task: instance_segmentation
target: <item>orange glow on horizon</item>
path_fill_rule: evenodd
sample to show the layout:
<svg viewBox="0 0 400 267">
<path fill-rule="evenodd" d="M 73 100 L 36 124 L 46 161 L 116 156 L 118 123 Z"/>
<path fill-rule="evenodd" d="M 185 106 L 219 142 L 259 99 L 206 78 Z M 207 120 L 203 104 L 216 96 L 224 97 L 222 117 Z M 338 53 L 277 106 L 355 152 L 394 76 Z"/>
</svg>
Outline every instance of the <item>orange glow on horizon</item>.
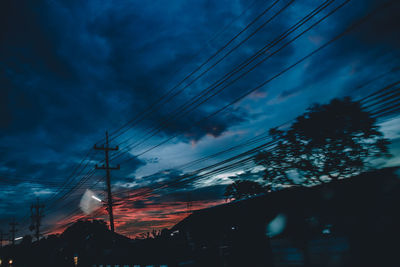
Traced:
<svg viewBox="0 0 400 267">
<path fill-rule="evenodd" d="M 131 197 L 127 197 L 123 199 L 116 197 L 114 202 L 118 203 L 113 209 L 116 232 L 129 236 L 136 237 L 143 233 L 161 230 L 166 228 L 170 228 L 189 215 L 186 201 L 173 201 L 173 200 L 158 202 L 159 195 L 148 192 L 148 189 L 135 190 Z M 75 222 L 79 220 L 88 220 L 92 219 L 103 220 L 108 223 L 108 214 L 104 208 L 102 208 L 90 215 L 86 215 L 82 213 L 76 214 L 63 221 L 57 221 L 49 234 L 57 234 L 61 233 L 67 228 Z M 220 199 L 218 200 L 196 201 L 191 201 L 191 210 L 194 211 L 218 205 L 225 203 L 225 200 Z M 148 193 L 144 196 L 137 196 L 144 192 Z"/>
</svg>

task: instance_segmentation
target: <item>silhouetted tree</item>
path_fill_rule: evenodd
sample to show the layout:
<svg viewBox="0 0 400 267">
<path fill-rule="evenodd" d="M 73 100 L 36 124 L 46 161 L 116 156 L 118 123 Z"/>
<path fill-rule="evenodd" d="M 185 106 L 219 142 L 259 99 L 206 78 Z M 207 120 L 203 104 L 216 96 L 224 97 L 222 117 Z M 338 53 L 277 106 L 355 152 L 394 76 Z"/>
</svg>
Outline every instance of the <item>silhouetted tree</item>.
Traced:
<svg viewBox="0 0 400 267">
<path fill-rule="evenodd" d="M 293 124 L 286 130 L 270 129 L 270 134 L 277 143 L 274 149 L 260 153 L 256 158 L 255 162 L 265 167 L 265 173 L 264 178 L 272 184 L 292 184 L 295 176 L 298 184 L 312 185 L 352 176 L 359 173 L 367 167 L 367 160 L 375 157 L 390 156 L 388 152 L 388 140 L 383 137 L 376 124 L 376 120 L 368 112 L 364 111 L 359 103 L 348 98 L 332 100 L 329 104 L 321 105 L 317 104 L 308 109 L 306 113 L 296 118 Z"/>
<path fill-rule="evenodd" d="M 238 180 L 233 183 L 227 186 L 224 195 L 228 201 L 229 199 L 233 199 L 237 200 L 240 199 L 259 194 L 265 192 L 265 188 L 260 184 L 258 182 L 247 180 Z"/>
</svg>

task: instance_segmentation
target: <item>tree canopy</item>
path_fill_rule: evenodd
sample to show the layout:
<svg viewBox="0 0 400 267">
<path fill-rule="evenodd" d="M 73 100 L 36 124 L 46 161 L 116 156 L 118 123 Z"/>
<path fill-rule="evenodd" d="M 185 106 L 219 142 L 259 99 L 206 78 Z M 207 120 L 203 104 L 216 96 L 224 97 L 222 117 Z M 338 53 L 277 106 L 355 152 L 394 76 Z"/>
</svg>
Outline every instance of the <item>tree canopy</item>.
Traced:
<svg viewBox="0 0 400 267">
<path fill-rule="evenodd" d="M 257 182 L 249 180 L 238 180 L 233 183 L 227 186 L 227 187 L 224 195 L 228 201 L 228 199 L 233 199 L 238 200 L 265 192 L 265 188 L 260 184 Z"/>
<path fill-rule="evenodd" d="M 330 103 L 324 105 L 316 104 L 312 106 L 302 115 L 296 118 L 292 125 L 286 129 L 271 128 L 269 132 L 276 144 L 271 150 L 261 152 L 256 157 L 255 162 L 265 167 L 264 178 L 271 184 L 293 184 L 314 185 L 356 175 L 368 167 L 368 160 L 376 157 L 389 156 L 388 149 L 388 141 L 379 130 L 375 120 L 368 112 L 364 111 L 359 103 L 353 101 L 349 98 L 333 99 Z"/>
</svg>

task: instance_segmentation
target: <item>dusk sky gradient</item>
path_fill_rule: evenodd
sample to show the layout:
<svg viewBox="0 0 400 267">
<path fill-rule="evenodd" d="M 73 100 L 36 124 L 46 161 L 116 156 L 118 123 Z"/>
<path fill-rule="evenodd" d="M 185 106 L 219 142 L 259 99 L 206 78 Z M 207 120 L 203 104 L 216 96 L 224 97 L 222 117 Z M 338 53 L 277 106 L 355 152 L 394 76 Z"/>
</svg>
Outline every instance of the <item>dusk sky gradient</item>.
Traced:
<svg viewBox="0 0 400 267">
<path fill-rule="evenodd" d="M 356 29 L 225 110 L 206 120 L 202 119 L 273 76 L 325 43 L 355 22 L 387 1 L 371 0 L 352 0 L 316 26 L 237 81 L 189 113 L 180 112 L 166 126 L 138 146 L 133 146 L 145 138 L 146 132 L 167 122 L 170 114 L 283 32 L 322 3 L 321 1 L 221 0 L 81 1 L 75 0 L 22 1 L 5 0 L 0 3 L 0 184 L 0 229 L 8 231 L 8 223 L 14 218 L 20 223 L 18 235 L 28 234 L 30 205 L 39 197 L 46 207 L 42 230 L 46 233 L 60 232 L 70 222 L 80 218 L 107 218 L 104 209 L 87 216 L 79 212 L 79 201 L 87 188 L 91 188 L 101 199 L 105 200 L 104 171 L 98 170 L 79 188 L 73 187 L 105 157 L 103 151 L 93 151 L 93 144 L 103 144 L 105 130 L 112 133 L 154 105 L 158 98 L 165 94 L 222 47 L 265 9 L 277 2 L 273 7 L 192 77 L 177 88 L 186 88 L 164 105 L 156 105 L 149 115 L 112 141 L 112 145 L 119 145 L 121 156 L 111 161 L 112 165 L 121 164 L 121 170 L 111 172 L 116 204 L 115 217 L 117 232 L 131 235 L 172 226 L 187 215 L 187 202 L 192 201 L 192 211 L 224 203 L 223 191 L 235 178 L 259 180 L 261 176 L 260 169 L 244 168 L 204 177 L 195 172 L 189 183 L 168 185 L 159 189 L 155 188 L 180 179 L 186 174 L 226 159 L 260 144 L 253 144 L 186 167 L 182 165 L 231 147 L 263 133 L 300 115 L 313 103 L 326 103 L 336 97 L 351 96 L 356 100 L 398 80 L 400 69 L 400 2 L 381 10 Z M 375 162 L 381 166 L 398 165 L 400 152 L 400 119 L 395 117 L 381 122 L 381 129 L 392 142 L 391 151 L 394 157 L 385 162 Z M 203 76 L 189 85 L 190 81 L 206 69 L 272 17 L 274 18 Z M 346 1 L 337 0 L 291 35 L 293 37 Z M 72 173 L 83 160 L 84 169 L 78 176 Z M 273 54 L 278 46 L 265 51 L 263 58 Z M 149 151 L 145 151 L 169 138 L 173 139 Z M 60 199 L 70 189 L 77 189 Z M 58 192 L 64 184 L 64 191 Z M 281 14 L 273 17 L 281 9 Z"/>
</svg>

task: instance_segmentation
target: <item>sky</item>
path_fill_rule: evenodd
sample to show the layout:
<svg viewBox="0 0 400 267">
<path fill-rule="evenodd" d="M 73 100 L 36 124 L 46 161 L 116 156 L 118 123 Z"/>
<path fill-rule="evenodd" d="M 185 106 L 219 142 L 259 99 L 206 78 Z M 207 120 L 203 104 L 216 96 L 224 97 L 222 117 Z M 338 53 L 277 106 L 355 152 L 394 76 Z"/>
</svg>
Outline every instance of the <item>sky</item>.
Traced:
<svg viewBox="0 0 400 267">
<path fill-rule="evenodd" d="M 94 144 L 101 146 L 104 142 L 105 132 L 109 130 L 112 146 L 120 146 L 117 152 L 110 152 L 113 166 L 120 164 L 122 169 L 112 171 L 117 232 L 129 235 L 172 226 L 187 215 L 190 211 L 224 203 L 223 191 L 235 179 L 260 179 L 260 170 L 243 166 L 235 170 L 207 175 L 197 171 L 250 148 L 246 146 L 186 165 L 255 137 L 300 115 L 313 103 L 326 103 L 336 97 L 350 96 L 359 99 L 397 80 L 400 69 L 399 3 L 393 3 L 389 8 L 378 9 L 385 1 L 372 0 L 330 1 L 328 6 L 283 40 L 272 42 L 319 5 L 322 1 L 260 0 L 194 0 L 112 1 L 90 0 L 47 1 L 5 0 L 0 5 L 0 181 L 0 228 L 8 232 L 8 224 L 13 218 L 20 223 L 19 235 L 28 233 L 30 206 L 38 197 L 46 206 L 42 229 L 46 234 L 60 231 L 70 222 L 80 218 L 107 218 L 104 210 L 100 209 L 93 214 L 83 215 L 78 206 L 87 188 L 105 201 L 104 170 L 93 170 L 95 164 L 102 164 L 104 153 L 93 149 Z M 395 156 L 383 165 L 398 165 L 400 151 L 398 118 L 394 117 L 380 122 L 381 130 L 392 141 L 391 150 Z M 378 10 L 355 29 L 287 71 L 282 71 L 327 42 L 374 10 Z M 239 72 L 226 75 L 272 41 L 253 61 Z M 189 102 L 209 88 L 221 88 L 204 101 Z M 194 178 L 184 184 L 172 183 L 189 176 Z M 314 23 L 313 28 L 299 35 Z"/>
</svg>

